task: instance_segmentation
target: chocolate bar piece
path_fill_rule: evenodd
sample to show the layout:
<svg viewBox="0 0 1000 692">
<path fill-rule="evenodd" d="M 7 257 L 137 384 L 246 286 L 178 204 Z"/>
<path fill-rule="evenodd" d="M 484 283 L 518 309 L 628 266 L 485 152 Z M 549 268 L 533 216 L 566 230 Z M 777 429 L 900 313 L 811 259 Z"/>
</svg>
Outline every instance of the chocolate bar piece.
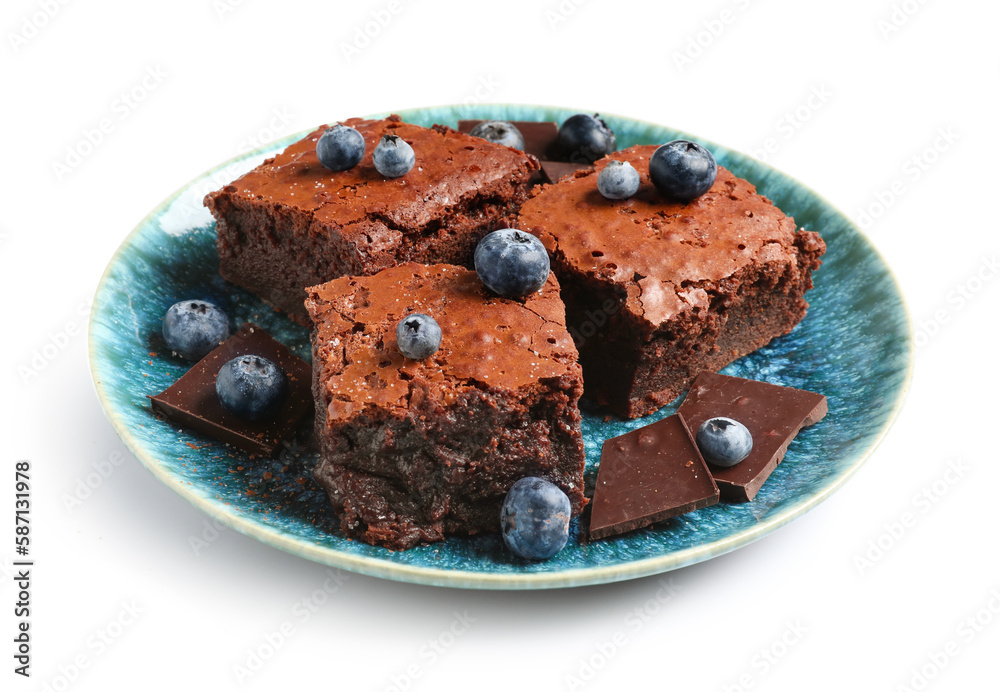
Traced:
<svg viewBox="0 0 1000 692">
<path fill-rule="evenodd" d="M 579 163 L 559 161 L 561 157 L 558 142 L 558 125 L 554 122 L 510 121 L 521 133 L 525 140 L 525 151 L 539 159 L 541 171 L 533 175 L 529 182 L 533 184 L 546 182 L 555 183 L 561 178 L 582 169 L 590 169 L 594 165 L 584 162 Z M 458 120 L 458 131 L 467 133 L 484 120 Z"/>
<path fill-rule="evenodd" d="M 548 183 L 556 183 L 561 178 L 574 173 L 579 170 L 591 170 L 594 165 L 587 163 L 564 162 L 558 161 L 540 161 L 541 172 Z"/>
<path fill-rule="evenodd" d="M 274 456 L 283 441 L 293 434 L 302 418 L 313 408 L 311 389 L 311 367 L 256 325 L 248 324 L 198 362 L 174 384 L 162 393 L 149 397 L 153 410 L 185 426 L 251 453 L 266 456 Z M 281 368 L 288 380 L 288 395 L 280 411 L 274 417 L 259 421 L 246 421 L 232 414 L 223 408 L 216 393 L 215 382 L 219 370 L 227 361 L 242 355 L 257 355 L 268 359 Z"/>
<path fill-rule="evenodd" d="M 828 408 L 826 397 L 817 393 L 741 378 L 722 375 L 706 371 L 698 375 L 678 411 L 694 434 L 705 420 L 721 416 L 737 420 L 749 429 L 753 439 L 753 449 L 746 459 L 730 468 L 708 466 L 719 488 L 722 502 L 746 502 L 753 499 L 762 485 L 783 458 L 789 444 L 803 427 L 816 423 L 826 415 Z"/>
<path fill-rule="evenodd" d="M 510 121 L 521 133 L 525 141 L 525 152 L 533 155 L 540 160 L 558 159 L 558 125 L 554 122 L 518 121 Z M 459 120 L 457 129 L 461 132 L 468 133 L 477 125 L 483 122 L 483 120 Z"/>
<path fill-rule="evenodd" d="M 604 442 L 591 510 L 590 537 L 596 539 L 631 531 L 674 516 L 715 504 L 719 501 L 719 492 L 686 424 L 680 416 L 674 415 Z"/>
</svg>

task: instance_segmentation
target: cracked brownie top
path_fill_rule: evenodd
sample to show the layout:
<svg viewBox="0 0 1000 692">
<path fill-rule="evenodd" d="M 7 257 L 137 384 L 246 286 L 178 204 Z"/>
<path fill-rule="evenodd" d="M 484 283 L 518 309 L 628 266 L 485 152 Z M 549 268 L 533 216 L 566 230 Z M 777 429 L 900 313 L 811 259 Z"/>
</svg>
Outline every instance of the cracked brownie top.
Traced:
<svg viewBox="0 0 1000 692">
<path fill-rule="evenodd" d="M 522 152 L 440 126 L 429 128 L 402 122 L 397 115 L 380 120 L 350 119 L 341 122 L 358 130 L 365 139 L 366 151 L 360 163 L 347 171 L 333 172 L 320 165 L 315 149 L 316 143 L 328 126 L 323 126 L 224 188 L 228 193 L 290 207 L 311 214 L 315 222 L 341 228 L 348 236 L 353 226 L 366 227 L 374 220 L 404 234 L 425 229 L 440 221 L 442 214 L 474 204 L 484 195 L 497 195 L 513 181 L 525 181 L 538 166 L 537 161 Z M 374 149 L 384 134 L 397 135 L 413 147 L 416 157 L 415 167 L 403 177 L 388 179 L 375 169 L 372 159 Z"/>
<path fill-rule="evenodd" d="M 565 326 L 565 316 L 557 281 L 552 274 L 540 291 L 523 300 L 500 298 L 484 287 L 474 271 L 451 265 L 423 265 L 410 262 L 366 277 L 343 277 L 308 289 L 306 306 L 317 330 L 313 334 L 315 368 L 319 368 L 316 396 L 327 403 L 327 424 L 351 417 L 368 406 L 407 410 L 411 396 L 436 396 L 445 406 L 470 389 L 521 393 L 552 378 L 580 377 L 576 348 Z M 430 314 L 442 328 L 442 341 L 438 352 L 424 360 L 408 360 L 398 351 L 395 333 L 398 322 L 411 313 Z"/>
<path fill-rule="evenodd" d="M 685 312 L 709 309 L 713 297 L 729 292 L 719 285 L 745 268 L 796 263 L 795 222 L 756 191 L 753 185 L 720 166 L 714 186 L 706 193 L 687 204 L 666 200 L 656 189 L 648 176 L 648 161 L 657 146 L 647 145 L 621 150 L 597 162 L 594 170 L 581 171 L 554 184 L 541 187 L 521 209 L 518 226 L 538 236 L 552 255 L 555 271 L 570 271 L 615 288 L 624 300 L 624 308 L 635 318 L 653 329 Z M 614 201 L 604 198 L 597 189 L 597 176 L 609 160 L 628 160 L 640 174 L 641 184 L 638 193 L 629 199 Z"/>
</svg>

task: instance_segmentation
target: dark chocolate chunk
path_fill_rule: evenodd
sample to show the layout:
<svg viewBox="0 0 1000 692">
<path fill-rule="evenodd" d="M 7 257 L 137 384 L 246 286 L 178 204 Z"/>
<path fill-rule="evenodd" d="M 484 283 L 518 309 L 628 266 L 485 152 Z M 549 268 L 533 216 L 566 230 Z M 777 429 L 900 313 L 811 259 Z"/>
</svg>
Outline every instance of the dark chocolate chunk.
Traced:
<svg viewBox="0 0 1000 692">
<path fill-rule="evenodd" d="M 561 178 L 574 173 L 580 170 L 592 170 L 594 166 L 588 163 L 583 163 L 552 161 L 540 161 L 541 172 L 547 182 L 552 183 L 556 183 Z"/>
<path fill-rule="evenodd" d="M 520 131 L 525 141 L 525 152 L 533 155 L 540 160 L 556 159 L 558 150 L 558 125 L 554 122 L 518 121 L 509 121 Z M 485 121 L 481 120 L 459 120 L 457 130 L 467 134 L 477 125 Z"/>
<path fill-rule="evenodd" d="M 784 456 L 788 446 L 802 427 L 816 423 L 826 415 L 828 409 L 826 397 L 820 394 L 758 381 L 722 375 L 706 371 L 698 375 L 684 401 L 678 410 L 693 431 L 706 420 L 721 415 L 738 421 L 748 428 L 753 438 L 753 447 L 748 457 L 733 467 L 725 468 L 708 465 L 719 488 L 722 502 L 746 502 L 753 498 Z"/>
<path fill-rule="evenodd" d="M 510 121 L 522 134 L 525 140 L 525 151 L 538 159 L 542 169 L 532 174 L 529 184 L 533 185 L 541 183 L 555 183 L 561 178 L 580 170 L 593 168 L 592 164 L 583 162 L 577 163 L 560 161 L 560 154 L 558 142 L 558 126 L 555 122 Z M 484 120 L 458 120 L 458 131 L 467 133 Z"/>
<path fill-rule="evenodd" d="M 719 492 L 684 420 L 677 414 L 604 442 L 592 505 L 590 524 L 590 537 L 596 539 L 631 531 L 674 516 L 718 503 Z"/>
<path fill-rule="evenodd" d="M 273 457 L 282 443 L 294 433 L 299 422 L 312 409 L 311 378 L 311 367 L 257 326 L 248 323 L 225 342 L 213 350 L 163 393 L 149 397 L 153 410 L 187 427 L 254 454 Z M 258 355 L 272 361 L 282 369 L 288 379 L 288 395 L 279 412 L 273 417 L 258 421 L 243 420 L 225 410 L 216 395 L 215 381 L 218 371 L 227 361 L 242 355 Z"/>
</svg>

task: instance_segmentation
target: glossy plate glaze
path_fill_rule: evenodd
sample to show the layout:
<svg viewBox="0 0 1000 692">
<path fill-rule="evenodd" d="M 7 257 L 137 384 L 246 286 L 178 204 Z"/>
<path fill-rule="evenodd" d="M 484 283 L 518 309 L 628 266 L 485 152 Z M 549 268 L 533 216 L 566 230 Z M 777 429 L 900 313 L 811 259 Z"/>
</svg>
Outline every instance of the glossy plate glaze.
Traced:
<svg viewBox="0 0 1000 692">
<path fill-rule="evenodd" d="M 175 301 L 187 298 L 211 299 L 228 312 L 235 326 L 253 320 L 305 359 L 309 357 L 308 332 L 218 276 L 213 220 L 202 205 L 202 198 L 305 134 L 292 135 L 259 151 L 241 156 L 197 178 L 160 205 L 129 235 L 110 262 L 96 293 L 90 327 L 90 360 L 98 396 L 112 426 L 140 462 L 169 487 L 216 519 L 273 547 L 326 564 L 374 576 L 426 584 L 473 588 L 524 589 L 575 586 L 611 582 L 663 572 L 715 557 L 761 538 L 817 505 L 848 479 L 871 453 L 890 427 L 907 388 L 912 360 L 911 327 L 899 289 L 887 265 L 860 231 L 842 214 L 809 188 L 751 158 L 663 126 L 607 115 L 621 148 L 684 137 L 705 143 L 725 167 L 748 179 L 803 227 L 821 232 L 829 248 L 808 297 L 811 307 L 805 320 L 790 334 L 725 368 L 724 373 L 820 392 L 828 396 L 830 412 L 822 422 L 803 431 L 791 445 L 785 459 L 752 503 L 709 507 L 621 537 L 584 544 L 577 540 L 575 521 L 569 545 L 552 560 L 531 564 L 510 556 L 498 535 L 453 539 L 397 553 L 347 539 L 336 530 L 336 520 L 322 491 L 310 480 L 315 458 L 307 424 L 277 460 L 251 461 L 246 455 L 164 421 L 152 413 L 146 396 L 164 390 L 189 367 L 162 347 L 159 332 L 163 312 Z M 459 118 L 561 121 L 576 111 L 536 106 L 482 105 L 433 107 L 400 112 L 404 120 L 423 125 L 441 123 L 455 126 Z M 674 412 L 673 404 L 646 419 L 606 422 L 600 412 L 584 411 L 588 485 L 592 486 L 603 441 Z"/>
</svg>

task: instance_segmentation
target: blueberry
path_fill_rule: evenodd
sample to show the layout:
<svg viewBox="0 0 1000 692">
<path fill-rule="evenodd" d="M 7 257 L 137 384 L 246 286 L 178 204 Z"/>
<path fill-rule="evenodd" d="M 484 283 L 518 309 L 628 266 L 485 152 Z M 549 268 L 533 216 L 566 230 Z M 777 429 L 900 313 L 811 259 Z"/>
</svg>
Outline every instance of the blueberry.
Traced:
<svg viewBox="0 0 1000 692">
<path fill-rule="evenodd" d="M 732 419 L 724 417 L 716 417 L 705 421 L 699 428 L 696 435 L 696 443 L 706 461 L 714 465 L 722 467 L 732 467 L 742 461 L 750 454 L 753 444 L 753 440 L 750 432 L 744 425 Z"/>
<path fill-rule="evenodd" d="M 400 352 L 407 358 L 418 360 L 426 358 L 432 355 L 439 349 L 442 338 L 442 333 L 439 325 L 432 317 L 421 313 L 414 313 L 401 320 L 397 326 L 396 332 L 397 344 Z"/>
<path fill-rule="evenodd" d="M 524 477 L 515 482 L 504 499 L 501 511 L 501 527 L 503 539 L 508 549 L 520 557 L 531 560 L 543 560 L 553 556 L 567 544 L 571 507 L 568 497 L 559 487 L 548 481 L 537 477 Z"/>
<path fill-rule="evenodd" d="M 287 380 L 280 368 L 268 359 L 253 355 L 243 355 L 230 360 L 221 367 L 216 378 L 216 392 L 223 407 L 238 417 L 253 421 L 270 417 L 277 413 L 284 401 L 288 390 Z"/>
<path fill-rule="evenodd" d="M 344 171 L 354 167 L 361 161 L 365 152 L 365 139 L 355 128 L 338 124 L 331 128 L 327 129 L 319 139 L 316 146 L 316 152 L 321 165 L 333 171 Z"/>
<path fill-rule="evenodd" d="M 383 136 L 373 153 L 374 164 L 379 173 L 390 178 L 395 178 L 404 175 L 412 169 L 415 163 L 415 155 L 413 149 L 406 141 L 395 135 L 388 134 Z"/>
<path fill-rule="evenodd" d="M 502 296 L 511 298 L 527 296 L 539 290 L 545 283 L 549 274 L 549 258 L 546 250 L 539 239 L 533 235 L 516 229 L 501 229 L 486 235 L 477 246 L 474 257 L 475 268 L 480 279 L 487 288 Z"/>
<path fill-rule="evenodd" d="M 559 130 L 558 136 L 560 147 L 564 156 L 568 161 L 578 163 L 591 163 L 614 151 L 616 147 L 616 138 L 614 133 L 598 115 L 576 114 L 564 121 Z"/>
<path fill-rule="evenodd" d="M 683 202 L 688 202 L 707 192 L 712 186 L 716 178 L 717 164 L 712 154 L 701 145 L 685 140 L 675 140 L 657 148 L 651 157 L 649 163 L 649 174 L 655 186 L 664 196 Z"/>
<path fill-rule="evenodd" d="M 629 162 L 625 161 L 611 160 L 602 170 L 597 179 L 597 186 L 599 191 L 605 198 L 616 200 L 629 198 L 638 191 L 640 184 L 639 174 Z"/>
<path fill-rule="evenodd" d="M 484 121 L 476 125 L 469 133 L 474 136 L 482 138 L 495 143 L 521 150 L 525 150 L 525 142 L 522 133 L 512 123 L 505 121 Z"/>
<path fill-rule="evenodd" d="M 175 303 L 168 309 L 162 321 L 162 335 L 169 348 L 187 360 L 198 361 L 230 336 L 229 319 L 225 312 L 210 302 L 199 300 L 186 300 Z"/>
</svg>

